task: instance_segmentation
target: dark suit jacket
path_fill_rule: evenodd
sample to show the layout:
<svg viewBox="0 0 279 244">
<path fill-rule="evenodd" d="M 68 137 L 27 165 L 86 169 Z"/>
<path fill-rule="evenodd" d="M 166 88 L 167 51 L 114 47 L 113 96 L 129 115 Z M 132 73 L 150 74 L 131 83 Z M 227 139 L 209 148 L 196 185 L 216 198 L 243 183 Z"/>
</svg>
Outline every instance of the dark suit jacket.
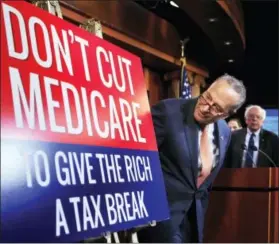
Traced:
<svg viewBox="0 0 279 244">
<path fill-rule="evenodd" d="M 241 168 L 243 155 L 243 151 L 240 146 L 245 143 L 245 139 L 247 132 L 247 128 L 237 130 L 232 133 L 232 137 L 230 145 L 228 151 L 225 162 L 224 167 L 231 168 Z M 278 167 L 279 165 L 278 153 L 279 147 L 279 137 L 275 134 L 267 130 L 261 129 L 260 134 L 259 149 L 268 154 Z M 263 154 L 259 152 L 258 154 L 257 167 L 273 167 L 269 160 Z"/>
<path fill-rule="evenodd" d="M 203 237 L 203 231 L 204 217 L 208 202 L 208 190 L 220 169 L 224 159 L 226 150 L 229 144 L 230 136 L 230 131 L 225 121 L 221 120 L 214 124 L 217 130 L 218 144 L 220 153 L 219 162 L 217 166 L 198 190 L 197 186 L 198 164 L 198 136 L 199 126 L 195 121 L 193 115 L 197 99 L 192 99 L 188 100 L 182 99 L 168 99 L 160 102 L 152 108 L 152 116 L 158 147 L 161 164 L 163 172 L 170 210 L 170 220 L 158 223 L 156 227 L 148 228 L 138 235 L 141 242 L 172 242 L 171 236 L 179 227 L 190 208 L 195 208 L 194 218 L 191 222 L 192 226 L 188 226 L 197 231 L 197 241 L 201 242 Z"/>
</svg>

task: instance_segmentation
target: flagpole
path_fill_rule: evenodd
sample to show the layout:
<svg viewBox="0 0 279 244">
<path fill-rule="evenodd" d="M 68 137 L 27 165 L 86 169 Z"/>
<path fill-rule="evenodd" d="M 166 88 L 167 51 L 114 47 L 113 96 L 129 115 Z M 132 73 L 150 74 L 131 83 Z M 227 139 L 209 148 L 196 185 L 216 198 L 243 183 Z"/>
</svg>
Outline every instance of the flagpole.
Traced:
<svg viewBox="0 0 279 244">
<path fill-rule="evenodd" d="M 188 37 L 182 40 L 180 40 L 181 48 L 181 59 L 180 57 L 181 63 L 181 69 L 183 66 L 183 62 L 187 61 L 184 59 L 186 59 L 185 54 L 185 45 L 189 42 L 190 38 Z M 180 77 L 179 88 L 179 96 L 181 96 L 181 92 L 183 84 L 183 81 Z"/>
<path fill-rule="evenodd" d="M 189 42 L 190 38 L 185 38 L 184 40 L 180 40 L 181 48 L 181 58 L 185 57 L 185 45 Z"/>
</svg>

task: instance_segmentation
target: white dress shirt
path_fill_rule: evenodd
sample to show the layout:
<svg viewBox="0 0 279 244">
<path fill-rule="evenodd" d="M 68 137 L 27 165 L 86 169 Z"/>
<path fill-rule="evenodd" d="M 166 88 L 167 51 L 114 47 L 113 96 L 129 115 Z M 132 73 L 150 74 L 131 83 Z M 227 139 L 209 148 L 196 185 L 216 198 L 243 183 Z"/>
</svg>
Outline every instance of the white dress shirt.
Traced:
<svg viewBox="0 0 279 244">
<path fill-rule="evenodd" d="M 247 149 L 248 149 L 248 146 L 250 138 L 253 132 L 255 135 L 254 140 L 254 144 L 259 150 L 260 133 L 260 128 L 258 131 L 254 132 L 250 131 L 249 127 L 248 129 L 247 127 L 247 131 L 245 139 L 245 144 Z M 253 154 L 253 168 L 256 168 L 257 166 L 258 155 L 258 151 L 254 151 Z M 243 152 L 242 163 L 242 167 L 245 167 L 245 162 L 246 158 L 247 150 L 245 150 Z"/>
</svg>

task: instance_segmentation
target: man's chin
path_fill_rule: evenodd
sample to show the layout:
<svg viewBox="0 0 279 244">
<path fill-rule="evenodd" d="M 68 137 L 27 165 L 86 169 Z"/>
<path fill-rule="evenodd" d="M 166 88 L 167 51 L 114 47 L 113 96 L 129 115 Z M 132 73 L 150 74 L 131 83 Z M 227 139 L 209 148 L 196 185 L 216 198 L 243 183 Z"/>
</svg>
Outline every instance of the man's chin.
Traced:
<svg viewBox="0 0 279 244">
<path fill-rule="evenodd" d="M 259 129 L 259 127 L 253 127 L 253 131 L 258 131 Z"/>
<path fill-rule="evenodd" d="M 194 118 L 199 124 L 204 125 L 211 123 L 211 118 L 207 117 L 202 114 L 200 113 L 202 112 L 197 112 L 194 114 Z"/>
</svg>

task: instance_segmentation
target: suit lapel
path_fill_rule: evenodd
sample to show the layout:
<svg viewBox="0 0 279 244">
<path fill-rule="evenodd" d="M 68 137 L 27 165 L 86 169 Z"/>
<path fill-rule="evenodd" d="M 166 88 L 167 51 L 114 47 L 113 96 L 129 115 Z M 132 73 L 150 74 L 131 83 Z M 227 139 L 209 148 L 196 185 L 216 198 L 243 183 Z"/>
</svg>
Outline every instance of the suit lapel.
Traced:
<svg viewBox="0 0 279 244">
<path fill-rule="evenodd" d="M 265 148 L 265 132 L 262 130 L 261 129 L 259 136 L 259 149 L 264 150 Z"/>
<path fill-rule="evenodd" d="M 242 148 L 241 147 L 242 144 L 245 144 L 245 141 L 247 132 L 247 128 L 240 130 L 239 142 L 238 140 L 237 143 L 239 143 L 239 147 L 238 145 L 237 150 L 239 150 L 239 156 L 236 162 L 238 164 L 234 166 L 237 168 L 241 168 L 242 166 L 243 156 L 244 152 Z"/>
<path fill-rule="evenodd" d="M 261 129 L 259 136 L 259 148 L 260 150 L 265 151 L 265 134 L 263 130 Z M 258 157 L 257 161 L 258 167 L 261 166 L 266 166 L 264 162 L 266 161 L 266 158 L 261 154 L 263 153 L 258 152 Z"/>
<path fill-rule="evenodd" d="M 217 137 L 217 141 L 219 150 L 219 157 L 218 161 L 219 160 L 218 164 L 220 164 L 223 160 L 225 156 L 226 143 L 225 142 L 225 134 L 224 136 L 223 131 L 221 127 L 221 123 L 220 122 L 216 122 L 215 125 L 216 134 L 215 136 Z M 218 168 L 217 166 L 216 168 Z"/>
<path fill-rule="evenodd" d="M 213 170 L 204 183 L 211 180 L 212 177 L 215 178 L 216 170 L 218 173 L 220 166 L 221 168 L 221 162 L 223 161 L 225 154 L 226 145 L 225 140 L 225 136 L 222 129 L 221 123 L 217 122 L 214 125 L 214 135 L 216 138 L 217 142 L 217 146 L 219 150 L 218 164 L 217 165 Z"/>
<path fill-rule="evenodd" d="M 196 183 L 198 171 L 198 154 L 199 156 L 198 147 L 198 136 L 199 128 L 193 117 L 194 109 L 197 102 L 197 99 L 193 99 L 192 101 L 188 101 L 187 108 L 185 103 L 182 106 L 182 110 L 184 117 L 184 128 L 186 143 L 190 156 L 192 172 L 193 172 L 193 181 Z"/>
</svg>

